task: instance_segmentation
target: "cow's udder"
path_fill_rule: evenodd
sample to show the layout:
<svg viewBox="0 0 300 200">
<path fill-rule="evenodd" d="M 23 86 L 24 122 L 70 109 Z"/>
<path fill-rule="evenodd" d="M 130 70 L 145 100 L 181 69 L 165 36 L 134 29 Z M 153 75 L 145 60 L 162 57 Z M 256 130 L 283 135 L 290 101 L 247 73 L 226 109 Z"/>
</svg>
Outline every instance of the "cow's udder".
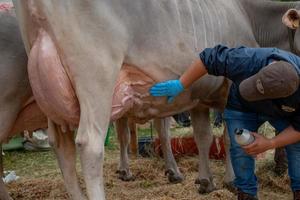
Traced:
<svg viewBox="0 0 300 200">
<path fill-rule="evenodd" d="M 38 104 L 46 115 L 56 123 L 62 125 L 78 125 L 80 116 L 79 104 L 70 80 L 62 64 L 55 45 L 53 41 L 47 32 L 41 28 L 30 52 L 28 64 L 28 70 L 29 78 L 33 93 Z"/>
<path fill-rule="evenodd" d="M 155 117 L 162 117 L 171 115 L 188 109 L 195 106 L 198 102 L 198 100 L 192 102 L 191 95 L 191 91 L 187 90 L 177 97 L 173 103 L 168 104 L 165 97 L 154 97 L 149 94 L 149 89 L 156 81 L 152 78 L 136 67 L 124 64 L 121 69 L 115 86 L 113 99 L 112 106 L 112 110 L 111 119 L 115 120 L 124 116 L 134 119 L 135 121 L 143 123 L 144 122 Z"/>
</svg>

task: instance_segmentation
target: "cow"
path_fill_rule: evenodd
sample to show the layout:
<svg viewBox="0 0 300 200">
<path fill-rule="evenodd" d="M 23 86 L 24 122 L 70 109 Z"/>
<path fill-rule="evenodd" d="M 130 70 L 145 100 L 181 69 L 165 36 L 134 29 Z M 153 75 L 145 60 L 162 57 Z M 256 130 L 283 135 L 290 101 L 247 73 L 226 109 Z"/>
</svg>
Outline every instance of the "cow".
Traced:
<svg viewBox="0 0 300 200">
<path fill-rule="evenodd" d="M 197 58 L 197 53 L 206 47 L 212 46 L 218 43 L 225 43 L 230 46 L 242 44 L 255 47 L 262 46 L 276 46 L 286 50 L 290 46 L 283 38 L 288 38 L 287 28 L 281 24 L 281 18 L 285 11 L 292 7 L 296 7 L 300 4 L 270 2 L 259 0 L 220 0 L 216 1 L 200 0 L 175 1 L 171 0 L 158 1 L 140 0 L 136 1 L 128 0 L 105 0 L 99 1 L 63 0 L 42 1 L 28 0 L 16 0 L 17 13 L 26 50 L 29 56 L 29 75 L 34 95 L 38 103 L 49 118 L 66 129 L 72 126 L 78 126 L 78 132 L 75 140 L 81 156 L 81 162 L 83 173 L 87 188 L 87 194 L 90 199 L 104 199 L 103 178 L 102 170 L 104 150 L 103 145 L 109 121 L 114 87 L 119 71 L 124 63 L 141 71 L 154 81 L 162 81 L 180 76 L 189 64 Z M 221 84 L 225 79 L 207 76 L 201 80 L 201 89 L 197 91 L 199 95 L 195 95 L 192 91 L 195 86 L 184 93 L 171 104 L 166 104 L 166 98 L 153 98 L 145 94 L 139 96 L 140 101 L 147 100 L 150 104 L 140 117 L 149 118 L 162 117 L 172 114 L 172 110 L 179 107 L 187 109 L 193 108 L 184 105 L 197 106 L 210 91 L 208 86 Z M 66 83 L 72 85 L 64 87 L 74 88 L 74 93 L 67 96 L 54 96 L 65 92 L 56 83 Z M 41 83 L 38 77 L 46 72 L 51 73 L 58 76 Z M 209 132 L 204 121 L 194 121 L 197 126 L 205 125 L 205 132 Z M 63 73 L 67 78 L 61 77 L 52 71 Z M 200 115 L 200 112 L 192 111 L 192 115 Z M 61 102 L 67 102 L 66 106 L 60 106 Z M 46 94 L 43 88 L 47 88 L 50 93 Z M 297 30 L 294 41 L 297 42 Z M 78 103 L 80 111 L 75 108 Z M 204 106 L 210 103 L 203 101 Z M 276 34 L 270 31 L 276 29 Z M 273 23 L 268 22 L 271 18 Z M 204 112 L 207 107 L 203 106 Z"/>
<path fill-rule="evenodd" d="M 41 111 L 32 97 L 32 93 L 27 76 L 26 63 L 27 65 L 27 58 L 16 23 L 15 17 L 12 11 L 11 4 L 0 4 L 2 7 L 6 6 L 6 12 L 1 12 L 0 19 L 1 19 L 0 24 L 2 28 L 0 46 L 5 48 L 2 53 L 1 60 L 2 81 L 10 80 L 0 88 L 5 92 L 1 99 L 1 107 L 4 108 L 9 107 L 8 103 L 12 103 L 12 107 L 16 109 L 16 114 L 10 110 L 0 113 L 3 118 L 2 122 L 6 122 L 8 128 L 4 128 L 0 135 L 2 141 L 7 140 L 15 134 L 25 129 L 30 130 L 46 127 L 46 119 Z M 168 132 L 165 132 L 167 123 L 161 123 L 164 122 L 168 122 L 168 120 L 160 119 L 155 119 L 155 126 L 159 131 L 166 162 L 167 169 L 166 171 L 171 182 L 183 181 L 183 178 L 179 171 L 175 161 L 173 157 L 169 143 Z M 65 167 L 64 160 L 60 158 L 62 152 L 67 152 L 67 154 L 63 154 L 66 158 L 66 155 L 70 156 L 73 148 L 72 143 L 72 133 L 68 136 L 65 134 L 57 134 L 58 130 L 54 127 L 54 124 L 50 122 L 49 129 L 50 144 L 53 146 L 58 157 L 60 166 L 65 176 L 74 171 L 69 169 L 64 171 Z M 118 132 L 120 137 L 126 137 L 120 129 L 123 119 L 117 119 L 116 123 L 119 130 Z M 68 179 L 73 176 L 65 177 L 67 189 L 72 195 L 74 191 L 70 185 L 72 185 Z M 128 173 L 122 173 L 122 167 L 120 171 L 120 176 L 122 175 L 123 180 L 127 180 L 131 178 Z M 15 95 L 5 95 L 6 91 L 8 93 L 13 92 Z M 13 116 L 14 120 L 6 120 L 11 116 Z M 123 147 L 121 149 L 121 155 L 124 155 Z M 8 102 L 5 98 L 11 97 Z M 73 198 L 82 197 L 82 196 L 73 196 Z M 10 102 L 13 97 L 14 101 Z M 203 152 L 205 156 L 207 152 Z M 120 81 L 125 82 L 122 79 Z M 161 128 L 158 126 L 164 126 Z M 206 162 L 200 162 L 205 164 Z M 73 186 L 77 188 L 77 185 Z M 60 144 L 55 144 L 55 142 Z M 3 192 L 2 194 L 7 194 Z"/>
<path fill-rule="evenodd" d="M 6 112 L 0 112 L 1 119 L 5 122 L 8 128 L 4 128 L 0 135 L 2 141 L 7 140 L 17 133 L 23 130 L 34 130 L 38 128 L 42 128 L 47 126 L 45 117 L 37 105 L 32 96 L 32 93 L 27 76 L 26 63 L 27 65 L 27 57 L 21 39 L 15 18 L 10 4 L 0 4 L 4 8 L 6 5 L 6 12 L 1 12 L 0 19 L 0 25 L 2 29 L 0 45 L 2 47 L 1 62 L 1 79 L 4 83 L 9 78 L 9 82 L 5 84 L 3 83 L 1 88 L 4 93 L 0 100 L 2 108 L 9 108 L 11 103 L 16 112 L 12 112 L 14 109 Z M 70 166 L 65 167 L 68 163 L 71 165 L 74 160 L 70 159 L 72 162 L 64 163 L 65 160 L 59 156 L 70 156 L 73 151 L 72 133 L 66 134 L 57 134 L 59 131 L 52 122 L 49 122 L 49 130 L 50 144 L 53 146 L 58 157 L 59 163 L 65 177 L 67 189 L 70 194 L 74 194 L 74 188 L 78 191 L 79 186 L 69 181 L 74 177 L 69 174 L 75 170 L 70 170 Z M 168 135 L 164 135 L 169 133 L 163 131 L 168 130 L 164 127 L 159 129 L 160 136 L 166 160 L 167 172 L 170 182 L 176 182 L 181 181 L 183 178 L 179 171 L 170 149 Z M 169 120 L 157 119 L 155 121 L 155 127 L 166 125 L 161 123 Z M 123 119 L 117 119 L 116 122 L 118 129 L 120 129 L 120 125 L 123 121 Z M 120 176 L 124 174 L 123 179 L 130 178 L 128 173 L 125 174 L 120 171 Z M 118 132 L 121 138 L 127 135 L 120 130 Z M 83 196 L 74 195 L 71 197 L 81 199 Z M 121 155 L 124 155 L 123 148 L 121 148 Z M 3 192 L 2 195 L 7 197 L 7 193 Z M 12 116 L 14 120 L 7 120 Z M 13 96 L 9 94 L 13 92 Z"/>
</svg>

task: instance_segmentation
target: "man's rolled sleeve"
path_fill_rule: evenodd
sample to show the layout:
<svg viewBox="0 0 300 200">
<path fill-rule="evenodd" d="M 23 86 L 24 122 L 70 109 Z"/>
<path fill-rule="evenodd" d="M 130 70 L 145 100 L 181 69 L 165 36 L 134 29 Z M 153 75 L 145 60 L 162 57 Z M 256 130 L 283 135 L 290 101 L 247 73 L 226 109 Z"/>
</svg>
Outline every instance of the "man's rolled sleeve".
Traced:
<svg viewBox="0 0 300 200">
<path fill-rule="evenodd" d="M 215 75 L 218 76 L 224 76 L 227 74 L 226 71 L 226 58 L 225 58 L 227 54 L 226 50 L 228 49 L 227 47 L 220 45 L 215 46 L 217 47 L 211 48 L 207 48 L 199 54 L 200 58 L 204 64 L 209 74 Z"/>
<path fill-rule="evenodd" d="M 229 48 L 223 45 L 218 45 L 213 48 L 207 48 L 199 54 L 199 56 L 206 68 L 209 74 L 217 76 L 225 76 L 233 81 L 237 81 L 242 80 L 249 76 L 252 66 L 253 59 L 246 51 L 245 47 L 233 48 Z"/>
</svg>

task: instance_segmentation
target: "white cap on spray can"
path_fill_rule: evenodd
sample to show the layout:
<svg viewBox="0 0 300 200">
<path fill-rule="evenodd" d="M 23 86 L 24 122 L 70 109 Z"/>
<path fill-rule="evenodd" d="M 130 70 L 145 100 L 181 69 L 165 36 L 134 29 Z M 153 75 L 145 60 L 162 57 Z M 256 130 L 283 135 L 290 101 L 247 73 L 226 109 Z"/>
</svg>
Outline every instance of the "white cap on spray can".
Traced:
<svg viewBox="0 0 300 200">
<path fill-rule="evenodd" d="M 235 138 L 236 142 L 242 146 L 248 145 L 252 143 L 252 141 L 253 143 L 255 139 L 254 137 L 249 130 L 245 129 L 241 129 L 237 128 L 234 132 L 235 132 Z"/>
</svg>

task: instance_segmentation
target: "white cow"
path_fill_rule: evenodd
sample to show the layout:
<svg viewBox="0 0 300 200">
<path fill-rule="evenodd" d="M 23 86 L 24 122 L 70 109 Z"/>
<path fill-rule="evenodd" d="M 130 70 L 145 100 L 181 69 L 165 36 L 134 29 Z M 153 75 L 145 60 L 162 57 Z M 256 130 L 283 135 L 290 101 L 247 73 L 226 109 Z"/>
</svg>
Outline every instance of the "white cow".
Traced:
<svg viewBox="0 0 300 200">
<path fill-rule="evenodd" d="M 0 104 L 2 109 L 0 111 L 0 117 L 2 125 L 0 131 L 0 142 L 6 141 L 15 134 L 25 129 L 30 130 L 46 127 L 46 118 L 37 106 L 32 96 L 32 92 L 30 87 L 26 68 L 27 58 L 17 25 L 11 3 L 6 4 L 0 4 L 0 24 L 1 28 L 0 39 L 0 56 L 1 60 L 0 65 L 0 69 L 1 73 L 0 82 L 4 82 L 0 86 L 2 93 L 0 97 Z M 67 190 L 73 199 L 82 199 L 84 195 L 80 195 L 80 191 L 76 176 L 75 161 L 75 149 L 72 131 L 66 130 L 68 133 L 62 133 L 59 127 L 51 121 L 49 121 L 49 136 L 51 145 L 53 146 L 61 169 L 64 177 Z M 162 142 L 162 146 L 165 157 L 168 177 L 171 182 L 180 182 L 183 178 L 179 171 L 171 151 L 168 132 L 168 120 L 160 119 L 155 119 L 155 127 L 158 131 Z M 130 172 L 128 166 L 126 169 L 127 159 L 127 151 L 123 150 L 127 148 L 121 148 L 121 154 L 120 177 L 124 179 L 130 179 Z M 124 69 L 120 75 L 120 82 L 116 88 L 119 88 L 129 83 L 134 86 L 134 77 L 123 77 Z M 124 113 L 122 113 L 122 119 L 117 120 L 118 127 L 122 129 L 118 131 L 122 139 L 128 136 L 122 130 L 126 131 L 124 123 Z M 206 186 L 202 190 L 206 192 L 213 189 L 212 181 L 211 174 L 202 172 L 205 174 Z M 0 199 L 7 199 L 8 195 L 4 189 L 2 181 L 0 179 Z M 112 118 L 121 111 L 117 100 L 113 105 L 113 110 L 116 111 Z M 121 91 L 115 91 L 115 98 L 118 99 L 123 92 Z M 201 151 L 204 156 L 200 157 L 207 161 L 206 156 L 209 154 L 205 151 Z M 204 167 L 208 162 L 201 162 Z M 121 78 L 129 78 L 129 80 L 125 80 Z M 126 114 L 130 114 L 127 109 Z M 119 109 L 115 110 L 116 106 Z M 132 71 L 136 73 L 139 71 Z M 123 144 L 121 147 L 125 147 Z M 204 169 L 208 169 L 206 166 Z"/>
</svg>

